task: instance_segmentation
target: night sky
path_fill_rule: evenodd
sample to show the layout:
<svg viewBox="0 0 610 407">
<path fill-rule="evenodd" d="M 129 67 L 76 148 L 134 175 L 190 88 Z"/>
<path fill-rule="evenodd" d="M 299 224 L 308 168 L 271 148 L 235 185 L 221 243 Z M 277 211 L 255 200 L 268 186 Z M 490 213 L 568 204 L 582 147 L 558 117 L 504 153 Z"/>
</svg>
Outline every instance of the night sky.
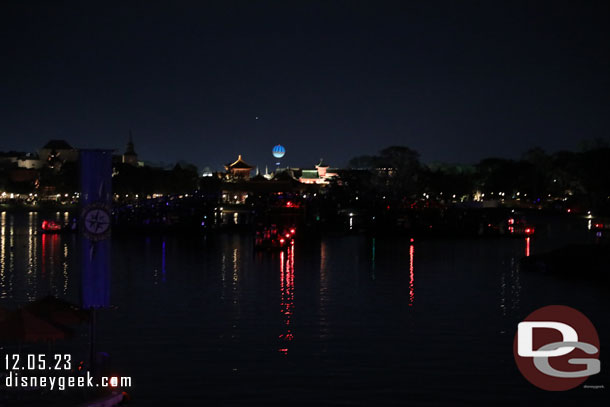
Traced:
<svg viewBox="0 0 610 407">
<path fill-rule="evenodd" d="M 342 166 L 354 155 L 371 154 L 389 145 L 406 145 L 420 152 L 424 162 L 441 161 L 473 163 L 486 156 L 518 157 L 528 148 L 539 145 L 549 151 L 578 148 L 579 139 L 610 138 L 609 2 L 553 1 L 346 2 L 244 1 L 194 2 L 107 1 L 83 2 L 4 0 L 0 6 L 0 150 L 34 151 L 50 139 L 65 139 L 76 147 L 111 147 L 123 151 L 131 128 L 140 160 L 169 163 L 181 160 L 218 169 L 241 153 L 249 163 L 262 167 L 274 164 L 270 149 L 279 142 L 288 149 L 283 165 L 311 166 L 322 156 L 330 165 Z"/>
</svg>

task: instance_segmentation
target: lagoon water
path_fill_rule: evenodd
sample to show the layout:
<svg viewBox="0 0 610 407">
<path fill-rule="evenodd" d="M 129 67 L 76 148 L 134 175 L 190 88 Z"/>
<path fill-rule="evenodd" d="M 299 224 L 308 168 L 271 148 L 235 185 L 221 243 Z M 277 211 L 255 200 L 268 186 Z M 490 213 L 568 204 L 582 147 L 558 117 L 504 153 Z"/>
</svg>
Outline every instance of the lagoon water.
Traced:
<svg viewBox="0 0 610 407">
<path fill-rule="evenodd" d="M 542 228 L 528 244 L 524 239 L 419 240 L 412 243 L 408 238 L 373 238 L 360 235 L 302 240 L 285 253 L 254 252 L 251 235 L 234 233 L 204 236 L 150 235 L 116 236 L 112 237 L 111 308 L 98 312 L 97 349 L 110 355 L 113 373 L 132 377 L 133 387 L 129 389 L 134 405 L 250 406 L 453 405 L 511 405 L 548 402 L 556 405 L 597 402 L 607 398 L 610 385 L 604 348 L 610 345 L 610 289 L 589 282 L 520 271 L 519 262 L 528 249 L 532 255 L 570 243 L 590 241 L 585 222 Z M 600 333 L 602 372 L 585 383 L 606 386 L 603 390 L 579 388 L 563 393 L 547 393 L 532 386 L 521 376 L 513 360 L 512 345 L 517 323 L 538 307 L 559 303 L 577 308 L 591 319 Z M 76 235 L 41 235 L 37 228 L 43 216 L 36 213 L 14 214 L 3 212 L 0 224 L 0 306 L 15 307 L 48 293 L 77 303 L 80 299 L 80 273 Z M 72 347 L 76 353 L 86 349 L 87 331 L 85 326 L 76 338 L 58 347 Z"/>
</svg>

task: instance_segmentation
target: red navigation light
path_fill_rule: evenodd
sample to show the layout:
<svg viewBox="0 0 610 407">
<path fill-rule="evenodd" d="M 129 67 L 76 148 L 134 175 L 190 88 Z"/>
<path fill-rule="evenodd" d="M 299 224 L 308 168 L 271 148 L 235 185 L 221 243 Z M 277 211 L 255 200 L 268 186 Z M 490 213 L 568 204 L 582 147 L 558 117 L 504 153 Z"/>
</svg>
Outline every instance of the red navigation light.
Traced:
<svg viewBox="0 0 610 407">
<path fill-rule="evenodd" d="M 604 225 L 600 223 L 596 223 L 595 226 L 595 228 L 599 229 L 603 229 Z"/>
<path fill-rule="evenodd" d="M 534 233 L 534 228 L 532 227 L 527 227 L 524 232 L 525 232 L 525 234 L 529 235 Z"/>
<path fill-rule="evenodd" d="M 288 233 L 284 236 L 286 236 L 286 238 L 290 238 L 290 234 Z"/>
<path fill-rule="evenodd" d="M 410 242 L 414 242 L 414 238 L 412 238 L 411 237 Z"/>
<path fill-rule="evenodd" d="M 296 231 L 293 227 L 291 230 L 290 228 L 290 233 L 293 234 L 295 234 Z"/>
<path fill-rule="evenodd" d="M 509 226 L 510 225 L 513 225 L 515 221 L 514 218 L 510 218 L 508 221 Z"/>
<path fill-rule="evenodd" d="M 286 241 L 282 238 L 279 240 L 281 244 L 282 244 Z"/>
<path fill-rule="evenodd" d="M 567 211 L 569 213 L 571 213 L 571 209 L 568 208 Z"/>
</svg>

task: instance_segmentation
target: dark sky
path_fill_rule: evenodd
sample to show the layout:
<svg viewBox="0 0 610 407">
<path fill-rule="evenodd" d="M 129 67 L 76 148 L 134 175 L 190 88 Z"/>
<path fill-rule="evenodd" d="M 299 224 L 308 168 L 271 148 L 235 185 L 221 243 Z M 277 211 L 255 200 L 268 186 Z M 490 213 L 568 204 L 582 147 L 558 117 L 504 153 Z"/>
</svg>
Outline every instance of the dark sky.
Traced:
<svg viewBox="0 0 610 407">
<path fill-rule="evenodd" d="M 287 148 L 285 165 L 310 166 L 322 157 L 332 165 L 343 165 L 354 155 L 371 154 L 388 145 L 406 145 L 420 152 L 424 161 L 475 162 L 486 156 L 518 157 L 531 146 L 541 146 L 547 150 L 576 149 L 580 139 L 609 138 L 610 119 L 609 2 L 557 1 L 431 1 L 409 2 L 357 1 L 337 2 L 255 1 L 181 2 L 123 1 L 119 2 L 3 1 L 0 6 L 0 150 L 35 150 L 51 138 L 64 138 L 76 147 L 110 147 L 124 150 L 130 128 L 141 159 L 159 162 L 189 161 L 218 168 L 241 153 L 252 165 L 272 165 L 271 148 L 279 142 Z"/>
</svg>

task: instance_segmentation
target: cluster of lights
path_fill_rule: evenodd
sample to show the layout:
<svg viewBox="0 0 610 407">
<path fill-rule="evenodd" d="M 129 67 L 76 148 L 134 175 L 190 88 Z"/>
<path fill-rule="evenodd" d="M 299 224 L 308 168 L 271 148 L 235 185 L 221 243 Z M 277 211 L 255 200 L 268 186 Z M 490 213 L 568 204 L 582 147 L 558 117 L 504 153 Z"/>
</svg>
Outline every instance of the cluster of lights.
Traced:
<svg viewBox="0 0 610 407">
<path fill-rule="evenodd" d="M 20 193 L 9 193 L 5 191 L 0 194 L 0 198 L 5 199 L 20 199 L 22 198 L 28 200 L 28 201 L 39 197 L 38 193 L 18 194 Z M 64 198 L 68 198 L 70 197 L 74 199 L 78 199 L 80 195 L 77 191 L 71 194 L 67 193 L 62 194 L 60 193 L 49 195 L 43 196 L 43 198 L 59 199 Z"/>
<path fill-rule="evenodd" d="M 295 228 L 291 228 L 286 234 L 285 232 L 285 237 L 280 237 L 279 241 L 282 246 L 286 241 L 290 241 L 291 244 L 294 245 L 294 236 L 296 232 L 296 230 Z"/>
</svg>

